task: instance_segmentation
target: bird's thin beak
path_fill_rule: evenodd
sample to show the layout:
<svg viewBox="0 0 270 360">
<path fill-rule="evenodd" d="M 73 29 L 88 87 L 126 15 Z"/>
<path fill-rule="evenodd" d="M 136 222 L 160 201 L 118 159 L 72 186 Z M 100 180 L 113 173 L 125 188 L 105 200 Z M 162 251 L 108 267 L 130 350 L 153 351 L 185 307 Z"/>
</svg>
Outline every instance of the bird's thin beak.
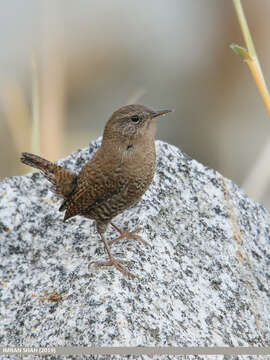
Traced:
<svg viewBox="0 0 270 360">
<path fill-rule="evenodd" d="M 166 114 L 170 112 L 174 112 L 174 109 L 165 109 L 167 110 L 154 111 L 154 113 L 151 117 L 153 118 L 161 116 Z"/>
</svg>

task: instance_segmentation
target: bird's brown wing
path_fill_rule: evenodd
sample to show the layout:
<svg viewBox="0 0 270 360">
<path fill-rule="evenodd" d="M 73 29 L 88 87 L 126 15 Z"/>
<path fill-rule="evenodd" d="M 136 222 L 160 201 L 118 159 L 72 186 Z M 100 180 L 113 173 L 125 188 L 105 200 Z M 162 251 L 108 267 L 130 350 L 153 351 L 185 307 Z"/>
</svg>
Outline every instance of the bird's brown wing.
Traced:
<svg viewBox="0 0 270 360">
<path fill-rule="evenodd" d="M 96 156 L 87 163 L 78 175 L 76 187 L 69 199 L 66 200 L 61 207 L 61 211 L 66 209 L 64 220 L 76 215 L 80 215 L 87 214 L 96 207 L 116 194 L 122 192 L 125 187 L 127 186 L 128 180 L 121 176 L 121 170 L 120 163 L 118 167 L 111 163 L 105 164 L 106 159 Z"/>
</svg>

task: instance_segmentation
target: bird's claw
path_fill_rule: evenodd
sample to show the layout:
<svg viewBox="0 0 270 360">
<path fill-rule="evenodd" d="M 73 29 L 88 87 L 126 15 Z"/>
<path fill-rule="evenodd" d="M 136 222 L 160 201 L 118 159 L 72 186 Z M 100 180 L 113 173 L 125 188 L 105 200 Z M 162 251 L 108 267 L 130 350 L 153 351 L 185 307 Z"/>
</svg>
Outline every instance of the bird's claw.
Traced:
<svg viewBox="0 0 270 360">
<path fill-rule="evenodd" d="M 140 237 L 142 236 L 137 235 L 138 232 L 144 229 L 140 228 L 138 228 L 131 232 L 128 232 L 117 227 L 117 231 L 119 231 L 120 235 L 120 236 L 107 242 L 110 247 L 113 243 L 114 243 L 119 241 L 123 239 L 127 239 L 139 241 L 140 242 L 147 246 L 149 246 L 151 245 Z"/>
<path fill-rule="evenodd" d="M 110 257 L 110 260 L 106 261 L 93 261 L 89 263 L 89 266 L 93 264 L 97 266 L 113 266 L 115 267 L 121 272 L 125 275 L 126 275 L 132 278 L 135 278 L 136 276 L 124 268 L 121 264 L 127 264 L 131 263 L 129 260 L 119 259 L 112 257 Z"/>
</svg>

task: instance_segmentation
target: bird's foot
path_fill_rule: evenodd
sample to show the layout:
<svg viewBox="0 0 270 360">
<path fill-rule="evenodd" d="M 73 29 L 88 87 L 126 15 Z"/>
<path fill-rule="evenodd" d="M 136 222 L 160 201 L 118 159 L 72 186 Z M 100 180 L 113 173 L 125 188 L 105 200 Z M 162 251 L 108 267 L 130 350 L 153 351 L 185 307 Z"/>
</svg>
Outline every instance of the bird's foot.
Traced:
<svg viewBox="0 0 270 360">
<path fill-rule="evenodd" d="M 124 274 L 132 278 L 135 278 L 136 276 L 127 270 L 121 265 L 123 264 L 127 264 L 131 262 L 127 260 L 124 260 L 115 258 L 112 256 L 111 255 L 109 261 L 94 261 L 90 262 L 89 266 L 93 264 L 97 266 L 112 266 L 117 267 L 115 268 Z"/>
<path fill-rule="evenodd" d="M 123 239 L 135 240 L 140 242 L 147 246 L 149 246 L 151 245 L 140 237 L 142 236 L 137 235 L 138 232 L 144 229 L 140 228 L 138 228 L 131 232 L 128 232 L 117 227 L 115 224 L 111 223 L 111 224 L 120 234 L 120 236 L 116 238 L 109 241 L 108 240 L 108 245 L 110 246 L 114 243 L 119 241 Z"/>
</svg>

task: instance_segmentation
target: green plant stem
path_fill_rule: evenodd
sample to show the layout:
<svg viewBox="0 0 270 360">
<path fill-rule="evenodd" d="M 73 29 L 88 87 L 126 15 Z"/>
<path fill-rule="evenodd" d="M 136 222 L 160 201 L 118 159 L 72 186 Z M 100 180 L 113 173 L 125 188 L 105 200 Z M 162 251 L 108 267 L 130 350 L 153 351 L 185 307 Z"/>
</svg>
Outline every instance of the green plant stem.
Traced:
<svg viewBox="0 0 270 360">
<path fill-rule="evenodd" d="M 257 57 L 255 48 L 249 29 L 247 22 L 242 5 L 241 0 L 233 0 L 234 5 L 236 12 L 240 25 L 245 41 L 249 54 L 252 57 Z"/>
</svg>

